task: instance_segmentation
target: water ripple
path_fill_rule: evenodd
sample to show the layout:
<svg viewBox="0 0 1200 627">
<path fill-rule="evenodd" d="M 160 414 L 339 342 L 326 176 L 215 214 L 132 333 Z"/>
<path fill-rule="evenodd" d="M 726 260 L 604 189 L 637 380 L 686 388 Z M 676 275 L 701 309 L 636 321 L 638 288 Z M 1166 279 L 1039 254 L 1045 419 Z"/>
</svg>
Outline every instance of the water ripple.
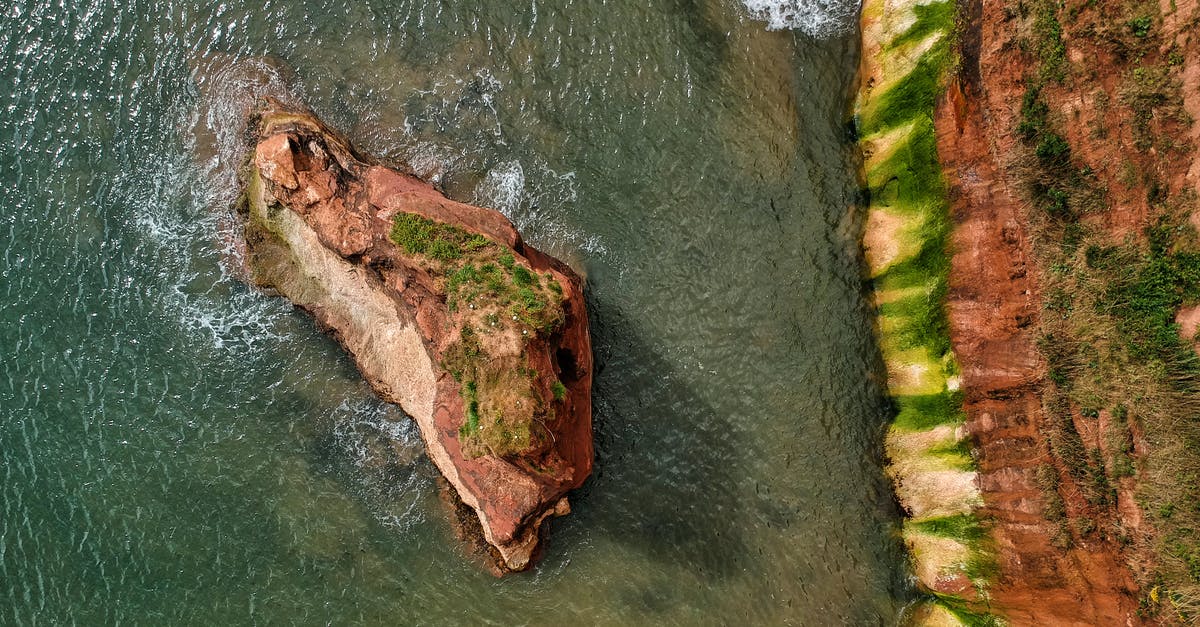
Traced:
<svg viewBox="0 0 1200 627">
<path fill-rule="evenodd" d="M 29 0 L 0 9 L 0 111 L 0 345 L 0 452 L 0 624 L 503 623 L 559 620 L 605 624 L 888 623 L 908 598 L 889 495 L 876 461 L 883 398 L 870 382 L 874 360 L 846 208 L 855 191 L 840 117 L 854 64 L 852 40 L 839 28 L 856 7 L 817 0 L 749 7 L 717 0 L 640 3 L 609 0 L 540 0 L 504 5 L 427 2 L 257 2 Z M 597 475 L 573 499 L 574 514 L 554 524 L 543 565 L 532 575 L 495 581 L 463 552 L 412 423 L 372 395 L 347 357 L 304 316 L 238 281 L 238 230 L 231 214 L 247 110 L 262 95 L 303 101 L 370 151 L 431 177 L 453 197 L 495 206 L 520 226 L 527 239 L 587 272 L 595 342 Z"/>
</svg>

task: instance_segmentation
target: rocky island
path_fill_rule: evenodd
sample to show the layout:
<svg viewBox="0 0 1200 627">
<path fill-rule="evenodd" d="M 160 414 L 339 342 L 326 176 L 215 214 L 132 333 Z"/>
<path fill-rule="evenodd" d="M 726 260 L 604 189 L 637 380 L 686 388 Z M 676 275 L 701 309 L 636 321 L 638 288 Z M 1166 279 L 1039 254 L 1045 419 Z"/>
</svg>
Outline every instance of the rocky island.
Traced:
<svg viewBox="0 0 1200 627">
<path fill-rule="evenodd" d="M 476 514 L 483 538 L 502 572 L 521 571 L 533 563 L 543 520 L 570 512 L 566 494 L 581 485 L 592 469 L 591 385 L 592 359 L 582 279 L 565 264 L 525 244 L 511 222 L 499 212 L 450 200 L 425 181 L 366 157 L 314 115 L 268 99 L 249 127 L 254 147 L 243 175 L 244 192 L 237 208 L 244 219 L 247 270 L 254 284 L 284 297 L 308 313 L 346 349 L 379 397 L 399 405 L 418 425 L 429 456 L 464 505 Z"/>
</svg>

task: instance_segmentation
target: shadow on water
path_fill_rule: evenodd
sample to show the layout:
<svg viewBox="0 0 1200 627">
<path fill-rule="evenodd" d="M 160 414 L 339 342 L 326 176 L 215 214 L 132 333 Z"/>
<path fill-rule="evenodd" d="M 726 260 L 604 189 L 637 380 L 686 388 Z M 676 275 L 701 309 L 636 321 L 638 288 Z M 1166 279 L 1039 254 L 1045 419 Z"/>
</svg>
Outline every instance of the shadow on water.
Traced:
<svg viewBox="0 0 1200 627">
<path fill-rule="evenodd" d="M 636 320 L 617 306 L 588 293 L 596 366 L 594 386 L 594 429 L 597 453 L 596 472 L 577 500 L 585 505 L 588 515 L 602 518 L 597 528 L 659 562 L 698 572 L 706 578 L 728 578 L 736 572 L 747 551 L 731 493 L 738 483 L 738 435 L 713 407 L 699 397 L 676 367 L 655 352 L 650 342 L 639 332 Z"/>
<path fill-rule="evenodd" d="M 712 11 L 717 10 L 712 2 L 703 0 L 666 0 L 665 4 L 669 13 L 682 16 L 687 26 L 686 31 L 682 29 L 676 35 L 680 49 L 689 51 L 693 58 L 703 61 L 694 65 L 701 78 L 711 83 L 720 79 L 722 65 L 729 53 L 729 42 L 726 29 L 712 17 Z"/>
</svg>

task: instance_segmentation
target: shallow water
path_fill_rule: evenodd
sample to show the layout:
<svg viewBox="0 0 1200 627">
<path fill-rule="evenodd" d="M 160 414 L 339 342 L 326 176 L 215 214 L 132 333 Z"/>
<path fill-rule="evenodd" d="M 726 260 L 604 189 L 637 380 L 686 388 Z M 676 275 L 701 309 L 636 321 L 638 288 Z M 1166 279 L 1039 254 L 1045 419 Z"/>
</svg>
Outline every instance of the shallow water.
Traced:
<svg viewBox="0 0 1200 627">
<path fill-rule="evenodd" d="M 568 0 L 511 5 L 430 2 L 91 2 L 33 0 L 9 6 L 0 21 L 0 107 L 0 347 L 0 623 L 165 624 L 330 623 L 891 624 L 911 596 L 896 535 L 896 513 L 879 464 L 884 405 L 855 252 L 853 163 L 843 114 L 856 60 L 852 8 L 840 3 Z M 259 92 L 302 100 L 371 153 L 409 163 L 460 199 L 496 206 L 513 218 L 530 240 L 587 274 L 596 356 L 597 473 L 573 498 L 574 514 L 553 524 L 544 561 L 531 573 L 494 580 L 456 539 L 414 427 L 371 395 L 339 348 L 283 302 L 252 291 L 227 274 L 230 183 L 239 158 L 238 105 Z"/>
</svg>

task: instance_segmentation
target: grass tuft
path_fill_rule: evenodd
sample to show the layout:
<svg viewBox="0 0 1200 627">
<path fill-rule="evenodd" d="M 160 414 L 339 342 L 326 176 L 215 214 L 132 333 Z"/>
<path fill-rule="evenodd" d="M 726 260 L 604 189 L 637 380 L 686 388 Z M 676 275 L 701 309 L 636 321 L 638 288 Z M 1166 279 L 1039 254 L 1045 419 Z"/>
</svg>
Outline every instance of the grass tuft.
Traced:
<svg viewBox="0 0 1200 627">
<path fill-rule="evenodd" d="M 537 373 L 529 368 L 523 354 L 496 353 L 488 347 L 498 345 L 487 336 L 511 335 L 524 345 L 534 337 L 551 335 L 564 324 L 563 288 L 551 273 L 539 274 L 517 260 L 508 249 L 483 236 L 412 213 L 398 213 L 394 220 L 390 239 L 407 254 L 420 258 L 434 275 L 440 277 L 452 323 L 459 325 L 459 339 L 443 350 L 442 364 L 461 386 L 464 405 L 464 421 L 459 430 L 459 439 L 465 453 L 471 456 L 490 455 L 505 457 L 518 454 L 539 443 L 539 427 L 551 417 L 553 411 L 537 386 Z M 561 400 L 558 389 L 551 388 L 556 400 Z"/>
<path fill-rule="evenodd" d="M 1109 30 L 1097 31 L 1119 62 L 1127 64 L 1117 100 L 1098 90 L 1093 101 L 1102 114 L 1132 121 L 1133 145 L 1145 156 L 1162 149 L 1156 159 L 1131 155 L 1122 162 L 1119 183 L 1131 191 L 1142 185 L 1153 218 L 1142 234 L 1115 241 L 1085 217 L 1110 211 L 1114 203 L 1056 126 L 1047 94 L 1049 82 L 1065 83 L 1067 69 L 1056 3 L 1037 0 L 1030 14 L 1037 71 L 1029 80 L 1016 130 L 1028 151 L 1014 169 L 1024 182 L 1030 203 L 1029 222 L 1038 264 L 1049 271 L 1044 273 L 1045 305 L 1039 347 L 1047 362 L 1049 382 L 1043 395 L 1047 436 L 1054 459 L 1037 470 L 1037 482 L 1044 495 L 1045 516 L 1059 528 L 1054 543 L 1064 548 L 1091 534 L 1130 539 L 1114 520 L 1119 486 L 1136 477 L 1136 497 L 1156 536 L 1141 539 L 1152 555 L 1156 570 L 1146 579 L 1155 585 L 1151 601 L 1183 614 L 1191 608 L 1200 579 L 1200 428 L 1200 359 L 1174 319 L 1180 307 L 1200 303 L 1200 248 L 1187 218 L 1197 209 L 1196 196 L 1170 190 L 1146 164 L 1174 157 L 1171 125 L 1187 123 L 1169 52 L 1161 63 L 1146 63 L 1147 56 L 1160 49 L 1155 4 L 1134 7 Z M 1106 410 L 1110 416 L 1100 443 L 1080 437 L 1080 429 L 1093 430 Z M 1099 122 L 1089 139 L 1104 140 L 1108 130 Z M 1145 450 L 1134 446 L 1134 433 L 1144 440 Z"/>
<path fill-rule="evenodd" d="M 561 402 L 565 398 L 567 390 L 564 384 L 560 381 L 555 381 L 552 385 L 551 389 L 554 399 Z"/>
</svg>

